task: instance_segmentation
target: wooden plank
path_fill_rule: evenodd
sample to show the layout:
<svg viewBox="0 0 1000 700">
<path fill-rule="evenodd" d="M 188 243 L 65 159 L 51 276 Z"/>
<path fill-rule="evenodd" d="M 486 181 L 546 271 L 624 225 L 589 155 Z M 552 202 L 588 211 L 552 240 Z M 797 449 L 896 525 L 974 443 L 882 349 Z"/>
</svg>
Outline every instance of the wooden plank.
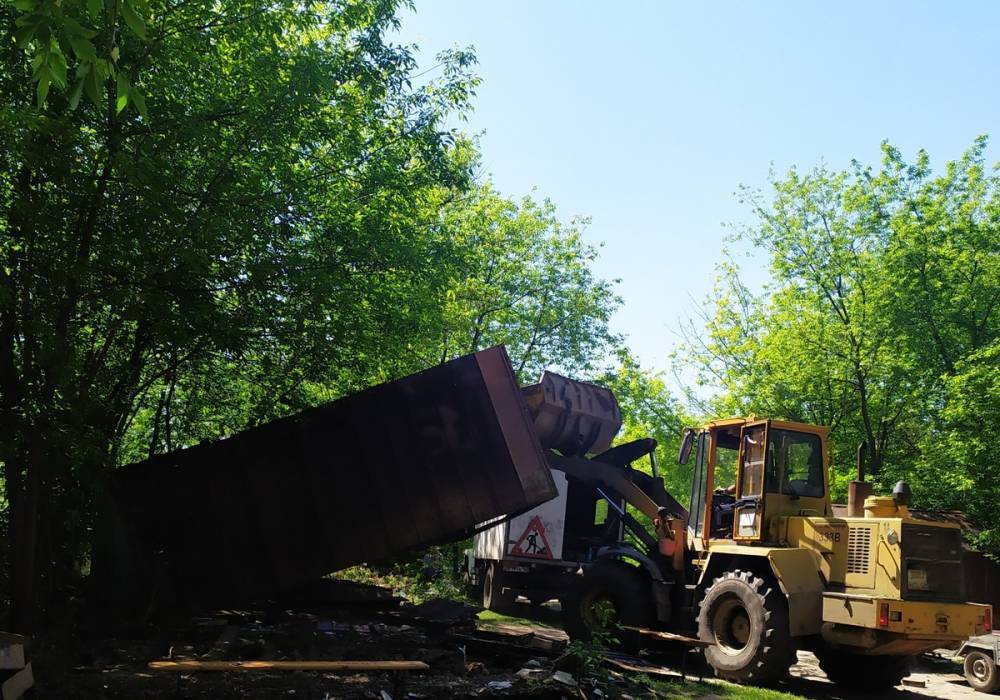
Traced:
<svg viewBox="0 0 1000 700">
<path fill-rule="evenodd" d="M 183 673 L 188 672 L 213 671 L 218 672 L 243 671 L 313 671 L 336 672 L 403 671 L 422 671 L 430 669 L 426 663 L 418 661 L 374 660 L 352 660 L 280 661 L 207 661 L 186 660 L 182 661 L 152 661 L 147 665 L 151 670 Z"/>
<path fill-rule="evenodd" d="M 449 633 L 448 638 L 462 643 L 470 649 L 498 655 L 510 655 L 529 658 L 540 656 L 554 657 L 558 655 L 558 650 L 547 645 L 535 645 L 536 638 L 529 639 L 524 643 L 512 642 L 494 638 L 486 638 L 479 636 L 482 632 L 477 632 L 477 636 Z"/>
<path fill-rule="evenodd" d="M 641 659 L 619 655 L 604 654 L 603 659 L 606 663 L 625 671 L 668 677 L 675 677 L 682 674 L 678 672 L 659 665 L 652 664 Z"/>
<path fill-rule="evenodd" d="M 628 626 L 622 626 L 625 628 L 637 632 L 642 635 L 667 641 L 678 642 L 692 646 L 708 647 L 713 644 L 699 639 L 677 634 L 643 628 Z"/>
</svg>

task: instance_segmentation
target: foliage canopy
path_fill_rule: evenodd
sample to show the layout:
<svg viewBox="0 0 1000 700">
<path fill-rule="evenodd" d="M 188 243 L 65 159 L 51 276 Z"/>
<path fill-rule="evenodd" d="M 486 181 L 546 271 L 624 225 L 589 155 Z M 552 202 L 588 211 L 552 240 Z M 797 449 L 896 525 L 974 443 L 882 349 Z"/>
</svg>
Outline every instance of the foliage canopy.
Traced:
<svg viewBox="0 0 1000 700">
<path fill-rule="evenodd" d="M 998 446 L 996 429 L 989 423 L 1000 408 L 996 395 L 996 348 L 1000 332 L 1000 176 L 982 162 L 986 139 L 980 137 L 959 160 L 947 163 L 939 176 L 932 173 L 929 156 L 922 150 L 911 164 L 892 145 L 884 144 L 880 169 L 854 164 L 849 171 L 834 172 L 822 167 L 772 178 L 770 195 L 745 189 L 742 196 L 758 220 L 736 235 L 765 256 L 770 265 L 771 281 L 759 294 L 747 288 L 732 261 L 723 264 L 704 332 L 689 332 L 685 355 L 699 367 L 701 382 L 720 384 L 722 391 L 708 408 L 721 415 L 754 413 L 831 425 L 840 497 L 853 470 L 853 452 L 860 441 L 868 444 L 868 467 L 885 490 L 899 477 L 916 481 L 918 506 L 969 510 L 995 547 L 997 530 L 990 512 L 997 502 L 998 473 L 987 451 Z"/>
<path fill-rule="evenodd" d="M 508 341 L 525 372 L 553 362 L 579 367 L 613 339 L 606 322 L 617 301 L 609 285 L 588 271 L 595 252 L 581 242 L 577 228 L 560 224 L 550 203 L 510 202 L 474 180 L 478 156 L 472 143 L 444 125 L 467 110 L 477 83 L 471 50 L 445 51 L 427 82 L 417 84 L 412 48 L 393 44 L 386 36 L 397 24 L 395 0 L 295 1 L 19 0 L 0 9 L 5 41 L 0 79 L 0 208 L 0 435 L 15 623 L 29 630 L 35 600 L 58 600 L 57 590 L 84 564 L 101 476 L 114 465 L 222 435 L 494 342 Z"/>
</svg>

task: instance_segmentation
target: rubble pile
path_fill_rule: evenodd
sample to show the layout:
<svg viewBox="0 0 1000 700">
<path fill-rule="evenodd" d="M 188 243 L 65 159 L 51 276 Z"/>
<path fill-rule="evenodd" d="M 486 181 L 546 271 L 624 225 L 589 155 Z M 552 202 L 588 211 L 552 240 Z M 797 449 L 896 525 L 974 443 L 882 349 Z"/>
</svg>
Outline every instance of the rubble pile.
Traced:
<svg viewBox="0 0 1000 700">
<path fill-rule="evenodd" d="M 246 610 L 222 610 L 140 632 L 96 638 L 70 653 L 75 657 L 39 661 L 40 688 L 53 697 L 108 698 L 148 698 L 168 696 L 191 698 L 352 698 L 376 700 L 507 697 L 620 698 L 650 697 L 652 692 L 635 681 L 636 676 L 607 667 L 587 668 L 568 648 L 562 631 L 542 626 L 485 623 L 477 620 L 478 608 L 454 601 L 434 600 L 414 606 L 370 587 L 360 588 L 358 599 L 331 603 L 308 600 L 273 602 Z M 374 662 L 422 662 L 420 671 L 374 671 L 353 669 Z M 186 662 L 174 666 L 226 666 L 227 672 L 198 671 L 166 672 L 150 667 L 163 661 Z M 328 664 L 340 661 L 337 671 L 278 670 L 272 666 L 297 667 Z"/>
</svg>

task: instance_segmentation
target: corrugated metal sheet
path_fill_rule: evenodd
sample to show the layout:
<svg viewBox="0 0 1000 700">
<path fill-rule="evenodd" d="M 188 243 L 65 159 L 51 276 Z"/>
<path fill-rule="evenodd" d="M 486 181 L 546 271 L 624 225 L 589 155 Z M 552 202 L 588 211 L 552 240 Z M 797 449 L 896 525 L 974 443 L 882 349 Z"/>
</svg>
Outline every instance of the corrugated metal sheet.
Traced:
<svg viewBox="0 0 1000 700">
<path fill-rule="evenodd" d="M 502 514 L 522 512 L 555 496 L 556 490 L 505 350 L 499 346 L 218 441 L 159 456 L 119 470 L 112 478 L 104 541 L 95 553 L 95 572 L 103 586 L 130 587 L 134 606 L 165 581 L 177 602 L 195 605 L 220 603 L 259 596 L 294 586 L 356 563 L 381 560 L 412 548 L 453 541 L 471 533 L 477 524 Z"/>
</svg>

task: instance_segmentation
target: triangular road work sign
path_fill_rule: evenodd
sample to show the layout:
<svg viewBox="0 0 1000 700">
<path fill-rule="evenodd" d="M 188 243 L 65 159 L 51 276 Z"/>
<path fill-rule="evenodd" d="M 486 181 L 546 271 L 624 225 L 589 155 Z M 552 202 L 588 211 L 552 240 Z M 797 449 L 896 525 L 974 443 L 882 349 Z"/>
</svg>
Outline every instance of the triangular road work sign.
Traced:
<svg viewBox="0 0 1000 700">
<path fill-rule="evenodd" d="M 544 526 L 539 516 L 535 515 L 532 519 L 510 552 L 511 556 L 519 556 L 546 559 L 553 559 L 552 551 L 546 538 Z"/>
</svg>

